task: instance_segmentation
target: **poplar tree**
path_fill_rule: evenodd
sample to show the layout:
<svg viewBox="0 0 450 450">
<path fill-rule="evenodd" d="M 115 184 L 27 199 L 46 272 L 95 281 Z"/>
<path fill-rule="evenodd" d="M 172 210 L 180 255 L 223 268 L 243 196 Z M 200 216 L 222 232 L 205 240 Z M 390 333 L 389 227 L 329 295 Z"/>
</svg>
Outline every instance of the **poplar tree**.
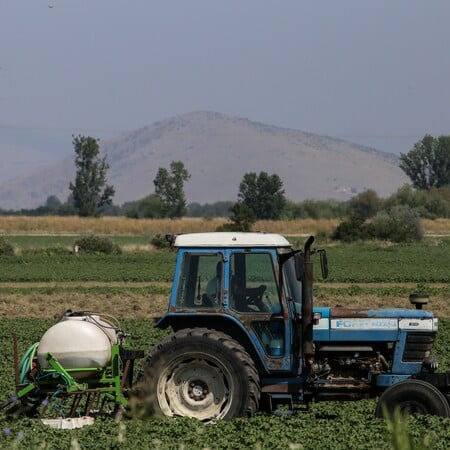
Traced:
<svg viewBox="0 0 450 450">
<path fill-rule="evenodd" d="M 252 210 L 256 218 L 262 220 L 276 220 L 280 218 L 286 203 L 286 199 L 284 194 L 283 183 L 280 177 L 276 174 L 269 175 L 263 171 L 258 175 L 253 172 L 246 173 L 243 178 L 239 186 L 239 190 L 238 197 L 240 202 L 251 210 Z"/>
<path fill-rule="evenodd" d="M 87 217 L 92 216 L 97 217 L 102 207 L 111 204 L 115 191 L 112 185 L 106 185 L 106 176 L 109 166 L 106 160 L 106 156 L 100 158 L 99 140 L 92 137 L 79 136 L 73 138 L 73 143 L 76 156 L 75 158 L 76 174 L 74 183 L 70 182 L 69 188 L 72 192 L 74 205 L 77 210 L 79 216 Z"/>
<path fill-rule="evenodd" d="M 440 136 L 436 138 L 430 135 L 425 135 L 422 140 L 416 143 L 413 148 L 406 154 L 401 154 L 400 159 L 400 167 L 410 178 L 414 188 L 428 190 L 433 188 L 450 187 L 450 136 Z"/>
<path fill-rule="evenodd" d="M 184 166 L 183 162 L 179 161 L 172 161 L 170 165 L 170 172 L 165 168 L 161 168 L 160 167 L 154 180 L 155 192 L 156 196 L 162 201 L 163 207 L 163 215 L 170 218 L 181 217 L 186 214 L 186 201 L 184 191 L 184 183 L 190 179 L 190 175 Z"/>
</svg>

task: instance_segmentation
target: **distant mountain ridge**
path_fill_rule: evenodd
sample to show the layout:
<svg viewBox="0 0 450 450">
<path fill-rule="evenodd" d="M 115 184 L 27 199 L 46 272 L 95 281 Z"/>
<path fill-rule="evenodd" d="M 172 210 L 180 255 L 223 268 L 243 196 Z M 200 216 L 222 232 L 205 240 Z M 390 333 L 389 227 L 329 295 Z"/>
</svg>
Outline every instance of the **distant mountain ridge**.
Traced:
<svg viewBox="0 0 450 450">
<path fill-rule="evenodd" d="M 188 202 L 210 203 L 225 200 L 236 201 L 240 181 L 245 173 L 265 171 L 278 174 L 284 182 L 286 196 L 296 202 L 307 198 L 322 199 L 332 198 L 346 200 L 357 193 L 369 188 L 374 189 L 382 197 L 389 195 L 409 180 L 399 167 L 397 156 L 341 140 L 296 130 L 278 127 L 213 112 L 193 112 L 160 121 L 101 143 L 102 152 L 106 154 L 110 168 L 107 181 L 115 187 L 114 203 L 121 204 L 126 201 L 137 200 L 154 191 L 153 181 L 159 167 L 168 167 L 172 160 L 182 160 L 192 178 L 185 184 L 185 191 Z M 63 201 L 69 195 L 68 186 L 75 174 L 74 155 L 54 164 L 50 165 L 0 185 L 0 209 L 10 209 L 33 208 L 43 204 L 49 195 L 55 195 Z"/>
</svg>

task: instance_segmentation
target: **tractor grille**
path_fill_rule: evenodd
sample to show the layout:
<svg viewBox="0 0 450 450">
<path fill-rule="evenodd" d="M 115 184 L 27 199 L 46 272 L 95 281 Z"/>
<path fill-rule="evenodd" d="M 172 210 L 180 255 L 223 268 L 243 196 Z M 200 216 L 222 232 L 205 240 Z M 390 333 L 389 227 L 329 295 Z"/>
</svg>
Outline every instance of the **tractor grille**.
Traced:
<svg viewBox="0 0 450 450">
<path fill-rule="evenodd" d="M 405 348 L 403 356 L 403 362 L 423 361 L 425 357 L 429 357 L 435 337 L 436 333 L 435 332 L 431 333 L 412 333 L 407 335 Z"/>
</svg>

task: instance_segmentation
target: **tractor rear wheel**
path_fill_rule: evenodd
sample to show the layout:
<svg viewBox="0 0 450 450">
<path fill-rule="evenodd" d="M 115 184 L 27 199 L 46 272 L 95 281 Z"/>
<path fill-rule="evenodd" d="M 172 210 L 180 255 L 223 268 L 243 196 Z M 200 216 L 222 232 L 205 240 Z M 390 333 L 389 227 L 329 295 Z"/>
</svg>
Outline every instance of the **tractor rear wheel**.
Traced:
<svg viewBox="0 0 450 450">
<path fill-rule="evenodd" d="M 380 418 L 384 417 L 384 409 L 392 419 L 397 408 L 402 414 L 427 414 L 445 417 L 450 417 L 450 406 L 444 394 L 431 384 L 421 380 L 411 379 L 397 383 L 386 389 L 380 397 L 376 409 L 376 416 Z"/>
<path fill-rule="evenodd" d="M 155 346 L 147 356 L 141 369 L 137 389 L 140 404 L 144 405 L 145 413 L 157 415 L 193 417 L 205 422 L 217 419 L 230 419 L 234 417 L 250 416 L 257 411 L 260 397 L 259 380 L 253 361 L 241 345 L 224 333 L 204 328 L 183 329 L 172 334 Z"/>
</svg>

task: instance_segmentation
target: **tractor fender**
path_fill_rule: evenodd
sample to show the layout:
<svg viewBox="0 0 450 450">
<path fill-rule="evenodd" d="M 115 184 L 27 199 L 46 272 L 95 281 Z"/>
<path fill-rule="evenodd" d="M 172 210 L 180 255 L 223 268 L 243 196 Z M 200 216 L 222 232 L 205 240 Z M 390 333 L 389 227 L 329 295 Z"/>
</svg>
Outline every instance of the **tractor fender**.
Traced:
<svg viewBox="0 0 450 450">
<path fill-rule="evenodd" d="M 174 332 L 188 328 L 205 328 L 217 330 L 226 334 L 242 345 L 253 360 L 257 369 L 260 374 L 264 373 L 267 374 L 269 373 L 259 352 L 255 344 L 251 338 L 248 332 L 240 321 L 229 315 L 205 313 L 168 313 L 155 322 L 155 327 L 162 329 L 171 328 Z"/>
</svg>

